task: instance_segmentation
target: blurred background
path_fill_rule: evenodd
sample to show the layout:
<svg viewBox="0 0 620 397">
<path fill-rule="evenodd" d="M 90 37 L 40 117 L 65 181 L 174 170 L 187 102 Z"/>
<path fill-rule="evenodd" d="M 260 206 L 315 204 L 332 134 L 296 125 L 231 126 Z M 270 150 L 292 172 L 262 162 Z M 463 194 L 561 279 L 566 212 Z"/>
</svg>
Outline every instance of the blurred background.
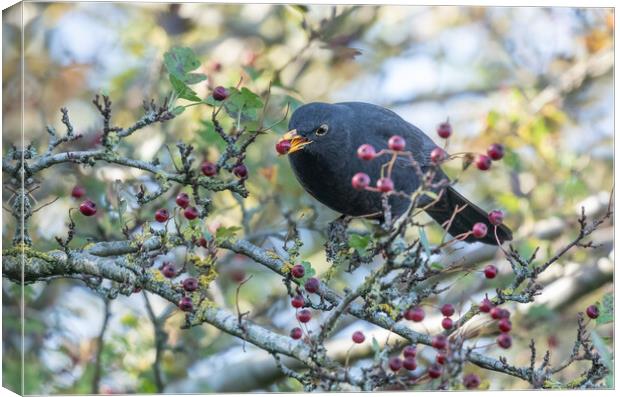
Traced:
<svg viewBox="0 0 620 397">
<path fill-rule="evenodd" d="M 41 150 L 47 146 L 47 123 L 64 132 L 58 108 L 67 106 L 75 129 L 86 136 L 76 148 L 95 147 L 102 121 L 91 101 L 95 93 L 109 93 L 113 102 L 113 121 L 124 127 L 141 117 L 143 99 L 161 100 L 170 90 L 162 55 L 174 45 L 191 47 L 199 56 L 209 80 L 193 87 L 204 98 L 217 85 L 232 86 L 240 82 L 260 94 L 272 88 L 266 120 L 274 122 L 284 117 L 287 104 L 294 108 L 305 102 L 366 101 L 390 108 L 440 142 L 434 129 L 448 117 L 454 129 L 449 152 L 484 151 L 490 143 L 501 142 L 507 147 L 507 157 L 486 173 L 460 172 L 460 164 L 448 165 L 448 173 L 459 178 L 457 188 L 485 208 L 502 208 L 508 213 L 506 222 L 516 233 L 515 245 L 526 255 L 539 246 L 542 260 L 576 235 L 578 208 L 585 205 L 589 215 L 604 212 L 613 183 L 613 45 L 614 17 L 612 9 L 474 7 L 228 5 L 214 4 L 23 3 L 24 55 L 25 140 Z M 182 331 L 183 315 L 155 296 L 138 293 L 108 301 L 75 280 L 57 280 L 26 286 L 25 363 L 25 394 L 257 391 L 297 391 L 301 385 L 269 371 L 273 358 L 207 325 Z M 240 219 L 239 200 L 229 192 L 214 195 L 216 211 L 209 217 L 207 227 L 244 224 L 244 235 L 268 246 L 279 231 L 287 231 L 287 216 L 302 222 L 303 255 L 321 274 L 329 269 L 323 250 L 325 224 L 337 217 L 302 191 L 284 157 L 278 157 L 272 146 L 286 129 L 286 120 L 258 139 L 248 152 L 250 198 L 242 204 L 253 211 L 251 219 Z M 552 364 L 565 360 L 575 336 L 575 314 L 613 289 L 613 227 L 607 223 L 592 238 L 602 245 L 594 251 L 574 250 L 551 270 L 542 283 L 548 287 L 538 301 L 519 308 L 515 337 L 524 347 L 533 336 L 541 347 L 552 349 Z M 66 234 L 67 210 L 76 204 L 69 194 L 74 185 L 83 185 L 99 205 L 112 209 L 119 192 L 129 199 L 137 183 L 148 183 L 146 174 L 104 164 L 91 168 L 63 165 L 45 171 L 34 196 L 39 205 L 60 198 L 33 217 L 30 230 L 37 250 L 55 249 L 54 236 Z M 294 320 L 281 280 L 244 258 L 221 253 L 215 301 L 231 309 L 240 274 L 254 276 L 240 291 L 241 305 L 253 321 L 285 334 Z M 131 137 L 122 149 L 129 155 L 149 161 L 157 154 L 164 165 L 171 163 L 164 146 L 182 140 L 193 143 L 199 156 L 215 159 L 222 146 L 199 122 L 209 117 L 208 109 L 195 106 L 167 124 L 151 126 Z M 15 8 L 3 12 L 3 148 L 21 142 L 20 10 Z M 3 386 L 19 390 L 21 347 L 19 316 L 20 286 L 3 279 Z M 510 282 L 509 264 L 496 261 L 504 276 L 482 286 L 477 275 L 464 276 L 448 295 L 472 299 Z M 122 239 L 115 217 L 102 214 L 96 223 L 78 223 L 79 241 Z M 528 385 L 510 377 L 475 369 L 492 389 L 521 388 Z M 364 277 L 365 268 L 350 274 L 339 271 L 331 277 L 337 290 Z M 519 365 L 529 364 L 529 350 L 516 347 L 503 354 Z M 16 224 L 4 212 L 3 245 L 10 246 Z M 129 210 L 135 219 L 149 219 L 154 208 L 140 208 L 130 201 Z M 598 330 L 605 344 L 611 343 L 612 327 Z M 376 329 L 359 323 L 352 325 L 373 335 Z M 578 366 L 562 375 L 568 379 L 581 373 Z M 434 228 L 429 238 L 439 242 L 440 232 Z M 351 329 L 340 331 L 348 345 Z M 164 334 L 154 332 L 153 319 Z M 12 193 L 4 189 L 5 204 Z"/>
</svg>

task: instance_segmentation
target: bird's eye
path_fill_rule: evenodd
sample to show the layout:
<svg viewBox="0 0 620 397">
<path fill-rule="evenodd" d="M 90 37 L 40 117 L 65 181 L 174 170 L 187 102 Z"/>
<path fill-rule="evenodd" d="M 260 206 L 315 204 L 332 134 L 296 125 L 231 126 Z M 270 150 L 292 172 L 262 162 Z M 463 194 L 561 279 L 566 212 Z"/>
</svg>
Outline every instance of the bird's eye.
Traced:
<svg viewBox="0 0 620 397">
<path fill-rule="evenodd" d="M 322 124 L 315 132 L 317 136 L 321 136 L 326 134 L 327 133 L 329 128 L 327 124 Z"/>
</svg>

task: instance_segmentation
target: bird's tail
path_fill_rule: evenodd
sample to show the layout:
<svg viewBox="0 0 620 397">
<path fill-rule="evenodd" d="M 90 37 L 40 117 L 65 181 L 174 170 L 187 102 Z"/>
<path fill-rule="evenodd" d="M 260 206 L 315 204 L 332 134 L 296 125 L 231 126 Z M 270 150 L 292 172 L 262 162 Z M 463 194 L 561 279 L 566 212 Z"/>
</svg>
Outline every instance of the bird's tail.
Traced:
<svg viewBox="0 0 620 397">
<path fill-rule="evenodd" d="M 472 235 L 463 240 L 469 242 L 480 242 L 493 245 L 497 245 L 494 230 L 494 226 L 490 224 L 487 213 L 460 194 L 451 187 L 447 187 L 440 197 L 440 200 L 426 211 L 432 218 L 446 229 L 449 234 L 456 236 L 471 231 L 474 224 L 481 222 L 487 225 L 488 231 L 486 236 L 482 238 L 477 238 Z M 512 233 L 510 229 L 503 224 L 497 227 L 497 236 L 500 242 L 512 240 Z M 448 226 L 448 223 L 452 217 L 457 206 L 464 209 L 460 210 Z"/>
</svg>

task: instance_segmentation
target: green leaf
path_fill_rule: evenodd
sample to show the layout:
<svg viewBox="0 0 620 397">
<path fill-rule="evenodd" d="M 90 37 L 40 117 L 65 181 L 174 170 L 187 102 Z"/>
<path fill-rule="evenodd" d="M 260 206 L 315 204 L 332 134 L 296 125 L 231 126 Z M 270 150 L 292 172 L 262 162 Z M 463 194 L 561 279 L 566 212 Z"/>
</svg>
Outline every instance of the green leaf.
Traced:
<svg viewBox="0 0 620 397">
<path fill-rule="evenodd" d="M 431 253 L 431 249 L 425 230 L 421 227 L 420 226 L 419 231 L 420 241 L 425 251 L 426 255 L 430 257 Z"/>
<path fill-rule="evenodd" d="M 190 88 L 181 80 L 171 74 L 169 75 L 170 81 L 176 94 L 177 94 L 179 98 L 186 99 L 195 102 L 200 102 L 201 98 L 197 96 L 196 92 Z"/>
<path fill-rule="evenodd" d="M 304 276 L 300 279 L 300 283 L 303 284 L 310 278 L 314 276 L 316 272 L 312 267 L 310 262 L 306 261 L 302 261 L 301 264 L 304 268 Z"/>
<path fill-rule="evenodd" d="M 439 271 L 444 269 L 444 266 L 440 263 L 436 262 L 432 262 L 434 263 L 431 263 L 430 268 L 433 270 L 439 270 Z"/>
<path fill-rule="evenodd" d="M 613 293 L 607 293 L 603 298 L 602 302 L 598 305 L 600 314 L 596 321 L 597 325 L 605 324 L 610 323 L 614 321 L 614 298 Z"/>
<path fill-rule="evenodd" d="M 186 84 L 195 84 L 206 79 L 206 75 L 199 73 L 188 73 L 200 67 L 200 61 L 194 53 L 192 49 L 187 47 L 173 47 L 172 49 L 164 54 L 164 64 L 169 74 Z"/>
<path fill-rule="evenodd" d="M 184 106 L 178 106 L 172 109 L 172 113 L 175 115 L 179 115 L 185 111 L 186 107 Z"/>
<path fill-rule="evenodd" d="M 378 361 L 380 357 L 381 351 L 380 345 L 379 344 L 375 337 L 373 337 L 372 340 L 372 349 L 374 353 L 374 357 L 375 361 Z"/>
<path fill-rule="evenodd" d="M 216 231 L 216 241 L 219 242 L 226 241 L 235 237 L 237 232 L 242 229 L 241 227 L 237 226 L 231 226 L 229 227 L 219 227 Z"/>
<path fill-rule="evenodd" d="M 240 91 L 233 87 L 229 87 L 230 95 L 224 104 L 224 106 L 228 114 L 234 119 L 236 119 L 240 116 L 243 121 L 252 121 L 258 119 L 258 114 L 257 110 L 263 107 L 263 103 L 259 96 L 248 89 L 243 87 Z"/>
<path fill-rule="evenodd" d="M 364 254 L 370 242 L 370 237 L 356 234 L 353 234 L 349 236 L 349 246 L 355 249 L 360 255 Z"/>
<path fill-rule="evenodd" d="M 613 386 L 613 377 L 614 367 L 612 357 L 610 350 L 598 333 L 593 329 L 590 334 L 594 346 L 599 353 L 603 362 L 607 368 L 610 372 L 611 377 L 609 376 L 606 377 L 606 386 L 612 388 Z"/>
</svg>

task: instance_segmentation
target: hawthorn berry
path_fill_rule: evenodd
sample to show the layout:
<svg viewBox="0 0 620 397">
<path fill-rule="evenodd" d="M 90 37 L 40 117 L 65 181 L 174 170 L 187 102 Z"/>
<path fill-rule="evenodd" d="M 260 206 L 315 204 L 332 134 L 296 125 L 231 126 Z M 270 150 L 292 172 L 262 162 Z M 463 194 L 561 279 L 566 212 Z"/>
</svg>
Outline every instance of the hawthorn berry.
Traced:
<svg viewBox="0 0 620 397">
<path fill-rule="evenodd" d="M 489 265 L 484 268 L 484 274 L 487 279 L 493 279 L 496 277 L 498 270 L 494 265 Z"/>
<path fill-rule="evenodd" d="M 503 319 L 509 319 L 511 314 L 509 310 L 505 309 L 501 309 L 500 312 L 500 318 Z"/>
<path fill-rule="evenodd" d="M 407 357 L 403 360 L 402 364 L 405 369 L 411 371 L 415 370 L 417 367 L 417 363 L 415 357 Z"/>
<path fill-rule="evenodd" d="M 305 302 L 304 298 L 300 295 L 297 295 L 291 299 L 291 305 L 295 308 L 302 308 Z"/>
<path fill-rule="evenodd" d="M 384 178 L 381 178 L 377 181 L 376 186 L 378 190 L 384 193 L 391 192 L 394 188 L 393 180 L 387 177 L 382 177 Z"/>
<path fill-rule="evenodd" d="M 498 320 L 502 318 L 502 309 L 498 307 L 494 307 L 490 310 L 490 314 L 492 318 Z"/>
<path fill-rule="evenodd" d="M 449 317 L 444 317 L 441 323 L 442 328 L 446 329 L 447 330 L 451 329 L 453 326 L 453 320 Z"/>
<path fill-rule="evenodd" d="M 240 283 L 246 279 L 246 274 L 244 270 L 242 269 L 237 268 L 230 271 L 229 275 L 232 280 L 237 283 Z"/>
<path fill-rule="evenodd" d="M 199 214 L 197 209 L 194 207 L 189 207 L 184 210 L 183 214 L 187 220 L 193 220 L 197 218 Z"/>
<path fill-rule="evenodd" d="M 246 166 L 243 164 L 238 164 L 240 165 L 236 165 L 233 169 L 233 174 L 237 177 L 241 179 L 246 178 L 248 174 L 248 170 Z"/>
<path fill-rule="evenodd" d="M 161 269 L 161 273 L 167 278 L 174 278 L 176 275 L 176 270 L 174 265 L 166 261 Z"/>
<path fill-rule="evenodd" d="M 207 241 L 205 237 L 200 237 L 198 241 L 198 245 L 201 247 L 206 248 L 207 246 Z"/>
<path fill-rule="evenodd" d="M 501 224 L 503 222 L 504 214 L 501 210 L 493 210 L 489 212 L 488 217 L 489 222 L 493 225 L 497 226 Z"/>
<path fill-rule="evenodd" d="M 463 385 L 468 389 L 475 389 L 479 387 L 481 382 L 479 376 L 476 374 L 471 373 L 466 375 L 463 378 Z"/>
<path fill-rule="evenodd" d="M 287 154 L 290 150 L 292 144 L 290 140 L 284 139 L 276 143 L 275 148 L 278 153 L 282 155 Z"/>
<path fill-rule="evenodd" d="M 182 192 L 177 195 L 176 200 L 175 200 L 177 205 L 182 208 L 187 208 L 190 202 L 190 198 L 188 194 L 183 192 Z"/>
<path fill-rule="evenodd" d="M 359 190 L 363 190 L 369 186 L 370 182 L 370 178 L 367 174 L 360 172 L 354 175 L 351 182 L 354 189 Z"/>
<path fill-rule="evenodd" d="M 304 287 L 308 293 L 316 293 L 319 289 L 320 283 L 318 279 L 313 277 L 311 278 L 310 278 L 305 282 Z"/>
<path fill-rule="evenodd" d="M 295 340 L 301 339 L 302 335 L 303 337 L 303 332 L 301 328 L 297 327 L 296 327 L 292 329 L 291 328 L 290 334 L 291 338 Z"/>
<path fill-rule="evenodd" d="M 498 345 L 504 349 L 507 349 L 511 347 L 512 343 L 512 339 L 509 333 L 502 333 L 497 337 L 497 341 Z"/>
<path fill-rule="evenodd" d="M 306 323 L 310 321 L 312 316 L 311 311 L 308 309 L 301 309 L 297 314 L 297 319 L 302 323 Z"/>
<path fill-rule="evenodd" d="M 198 289 L 198 281 L 196 278 L 192 277 L 187 277 L 189 278 L 184 279 L 182 283 L 183 289 L 188 292 L 192 292 Z"/>
<path fill-rule="evenodd" d="M 476 156 L 475 162 L 476 166 L 479 170 L 484 171 L 488 170 L 491 166 L 491 160 L 488 156 L 480 154 L 481 155 Z"/>
<path fill-rule="evenodd" d="M 510 320 L 509 320 L 505 318 L 501 318 L 498 323 L 498 327 L 500 331 L 506 333 L 511 331 L 512 327 Z"/>
<path fill-rule="evenodd" d="M 488 230 L 486 224 L 479 222 L 472 227 L 472 233 L 474 237 L 478 238 L 482 238 L 486 236 Z"/>
<path fill-rule="evenodd" d="M 364 342 L 365 340 L 365 335 L 360 331 L 355 331 L 352 335 L 352 339 L 354 343 L 360 344 Z"/>
<path fill-rule="evenodd" d="M 82 197 L 86 194 L 86 191 L 84 187 L 80 186 L 74 186 L 71 192 L 71 196 L 74 198 L 78 199 Z"/>
<path fill-rule="evenodd" d="M 586 313 L 589 318 L 594 319 L 595 319 L 599 317 L 599 310 L 597 306 L 595 305 L 591 305 L 586 308 Z"/>
<path fill-rule="evenodd" d="M 225 88 L 221 86 L 217 86 L 213 91 L 213 98 L 218 101 L 221 101 L 226 99 L 229 95 L 229 91 Z"/>
<path fill-rule="evenodd" d="M 389 360 L 388 364 L 391 370 L 395 372 L 399 371 L 402 367 L 403 362 L 402 361 L 399 357 L 393 357 Z"/>
<path fill-rule="evenodd" d="M 388 141 L 388 146 L 391 150 L 398 151 L 402 151 L 405 149 L 406 143 L 405 139 L 402 137 L 398 135 L 393 135 Z"/>
<path fill-rule="evenodd" d="M 447 356 L 446 351 L 439 351 L 436 355 L 436 360 L 437 364 L 444 365 L 447 359 Z"/>
<path fill-rule="evenodd" d="M 425 314 L 424 310 L 421 307 L 417 306 L 416 307 L 410 308 L 405 311 L 404 316 L 407 320 L 416 322 L 420 322 L 424 320 Z"/>
<path fill-rule="evenodd" d="M 296 278 L 301 278 L 304 276 L 305 272 L 305 268 L 300 264 L 297 264 L 293 266 L 291 270 L 291 275 Z"/>
<path fill-rule="evenodd" d="M 428 376 L 433 379 L 436 379 L 440 377 L 442 372 L 442 368 L 439 364 L 435 363 L 433 363 L 428 369 Z"/>
<path fill-rule="evenodd" d="M 487 313 L 488 313 L 493 309 L 494 305 L 488 298 L 486 298 L 482 300 L 479 306 L 479 308 L 480 312 Z"/>
<path fill-rule="evenodd" d="M 448 341 L 446 336 L 442 334 L 433 337 L 431 342 L 433 347 L 439 350 L 444 350 L 447 346 Z"/>
<path fill-rule="evenodd" d="M 438 164 L 444 161 L 447 157 L 447 153 L 442 148 L 438 147 L 435 147 L 431 152 L 430 157 L 431 161 L 435 164 Z"/>
<path fill-rule="evenodd" d="M 417 353 L 417 351 L 416 347 L 412 345 L 408 345 L 403 349 L 403 353 L 402 351 L 404 357 L 416 357 Z"/>
<path fill-rule="evenodd" d="M 450 137 L 452 133 L 452 129 L 451 124 L 447 121 L 442 123 L 437 127 L 437 133 L 441 138 L 446 139 Z"/>
<path fill-rule="evenodd" d="M 91 216 L 95 214 L 96 212 L 96 204 L 92 201 L 88 199 L 81 203 L 79 207 L 79 211 L 84 215 L 87 216 Z"/>
<path fill-rule="evenodd" d="M 169 218 L 169 212 L 165 209 L 160 209 L 155 212 L 155 219 L 156 221 L 161 223 L 166 222 Z"/>
<path fill-rule="evenodd" d="M 445 317 L 449 317 L 453 315 L 455 311 L 454 306 L 451 304 L 444 304 L 441 308 L 441 312 Z"/>
<path fill-rule="evenodd" d="M 372 160 L 376 155 L 376 151 L 374 147 L 372 145 L 368 144 L 362 144 L 357 150 L 357 157 L 362 160 Z"/>
<path fill-rule="evenodd" d="M 500 160 L 504 155 L 504 146 L 500 144 L 495 143 L 490 146 L 487 150 L 487 155 L 493 160 Z"/>
<path fill-rule="evenodd" d="M 180 299 L 180 300 L 178 304 L 179 309 L 183 311 L 189 312 L 193 310 L 193 303 L 190 297 L 185 296 Z"/>
<path fill-rule="evenodd" d="M 204 175 L 210 177 L 216 175 L 218 170 L 217 165 L 213 163 L 208 161 L 204 161 L 201 165 L 201 170 Z"/>
</svg>

